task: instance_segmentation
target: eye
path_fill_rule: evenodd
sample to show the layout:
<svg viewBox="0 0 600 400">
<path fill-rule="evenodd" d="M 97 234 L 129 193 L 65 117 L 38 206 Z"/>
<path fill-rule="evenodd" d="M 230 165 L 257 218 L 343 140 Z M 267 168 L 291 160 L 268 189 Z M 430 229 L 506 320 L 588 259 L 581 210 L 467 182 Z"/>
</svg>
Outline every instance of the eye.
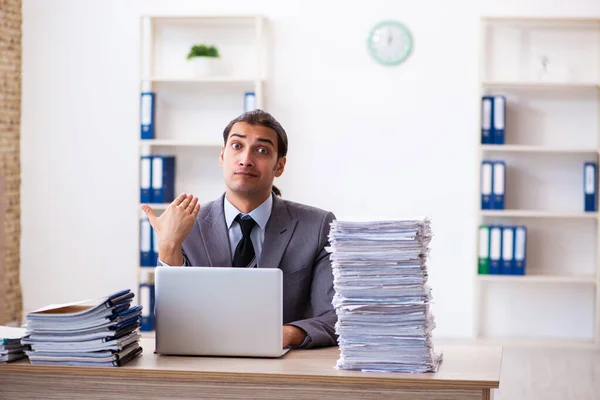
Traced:
<svg viewBox="0 0 600 400">
<path fill-rule="evenodd" d="M 239 143 L 235 142 L 231 144 L 232 148 L 236 150 L 241 149 L 241 145 Z"/>
<path fill-rule="evenodd" d="M 261 147 L 262 148 L 258 148 L 258 152 L 263 155 L 264 155 L 268 154 L 268 150 L 267 148 Z"/>
</svg>

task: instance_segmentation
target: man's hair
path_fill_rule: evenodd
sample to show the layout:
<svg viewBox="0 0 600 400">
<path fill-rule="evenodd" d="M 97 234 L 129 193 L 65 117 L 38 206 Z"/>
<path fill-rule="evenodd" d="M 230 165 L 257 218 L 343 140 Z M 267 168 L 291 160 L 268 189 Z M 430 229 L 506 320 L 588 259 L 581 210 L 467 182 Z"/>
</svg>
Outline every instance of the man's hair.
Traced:
<svg viewBox="0 0 600 400">
<path fill-rule="evenodd" d="M 238 122 L 244 122 L 253 125 L 260 125 L 271 129 L 276 132 L 278 139 L 277 147 L 278 157 L 279 158 L 287 155 L 288 139 L 285 131 L 278 121 L 267 112 L 258 109 L 241 114 L 230 122 L 225 128 L 223 134 L 224 144 L 226 144 L 231 130 L 234 124 Z"/>
<path fill-rule="evenodd" d="M 282 197 L 282 195 L 280 189 L 278 188 L 274 185 L 272 185 L 272 192 L 277 196 Z"/>
</svg>

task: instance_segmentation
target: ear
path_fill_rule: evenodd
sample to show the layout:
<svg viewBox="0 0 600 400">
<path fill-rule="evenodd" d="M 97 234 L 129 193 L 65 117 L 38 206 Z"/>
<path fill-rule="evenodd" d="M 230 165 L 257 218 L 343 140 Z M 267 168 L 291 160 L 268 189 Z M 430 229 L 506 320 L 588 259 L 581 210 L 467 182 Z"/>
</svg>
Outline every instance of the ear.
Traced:
<svg viewBox="0 0 600 400">
<path fill-rule="evenodd" d="M 223 164 L 224 148 L 223 146 L 221 149 L 221 150 L 219 158 L 219 164 L 222 168 Z"/>
<path fill-rule="evenodd" d="M 286 158 L 285 156 L 280 158 L 277 161 L 275 172 L 275 177 L 280 177 L 282 174 L 284 170 L 286 162 Z"/>
</svg>

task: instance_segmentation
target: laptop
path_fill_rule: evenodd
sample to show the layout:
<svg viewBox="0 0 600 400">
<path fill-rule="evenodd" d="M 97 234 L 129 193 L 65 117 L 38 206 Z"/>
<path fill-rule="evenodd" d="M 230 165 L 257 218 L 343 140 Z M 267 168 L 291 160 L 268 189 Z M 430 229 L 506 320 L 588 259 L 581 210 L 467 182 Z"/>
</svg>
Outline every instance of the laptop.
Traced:
<svg viewBox="0 0 600 400">
<path fill-rule="evenodd" d="M 219 356 L 248 357 L 280 357 L 290 349 L 282 349 L 283 306 L 282 281 L 282 271 L 276 268 L 190 267 L 156 267 L 155 280 L 156 352 L 166 355 Z"/>
</svg>

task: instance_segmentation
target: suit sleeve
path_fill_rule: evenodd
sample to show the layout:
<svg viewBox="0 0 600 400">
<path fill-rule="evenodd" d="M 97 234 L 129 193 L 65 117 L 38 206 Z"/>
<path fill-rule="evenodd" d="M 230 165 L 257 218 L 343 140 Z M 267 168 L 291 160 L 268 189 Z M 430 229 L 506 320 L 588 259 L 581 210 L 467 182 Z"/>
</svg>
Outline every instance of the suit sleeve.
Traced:
<svg viewBox="0 0 600 400">
<path fill-rule="evenodd" d="M 296 348 L 313 348 L 337 345 L 337 336 L 335 333 L 335 325 L 337 321 L 337 316 L 332 304 L 334 292 L 332 267 L 329 253 L 324 248 L 329 245 L 329 241 L 328 237 L 330 229 L 330 224 L 335 218 L 333 213 L 329 212 L 325 214 L 320 226 L 317 256 L 314 263 L 310 298 L 311 296 L 312 317 L 307 319 L 293 322 L 289 324 L 303 329 L 307 334 L 306 340 Z"/>
<path fill-rule="evenodd" d="M 187 256 L 183 250 L 182 248 L 182 254 L 184 261 L 183 265 L 179 266 L 182 267 L 187 266 L 191 266 L 191 265 Z M 164 262 L 158 258 L 157 261 L 157 266 L 160 266 L 171 267 L 171 265 L 169 265 Z"/>
</svg>

